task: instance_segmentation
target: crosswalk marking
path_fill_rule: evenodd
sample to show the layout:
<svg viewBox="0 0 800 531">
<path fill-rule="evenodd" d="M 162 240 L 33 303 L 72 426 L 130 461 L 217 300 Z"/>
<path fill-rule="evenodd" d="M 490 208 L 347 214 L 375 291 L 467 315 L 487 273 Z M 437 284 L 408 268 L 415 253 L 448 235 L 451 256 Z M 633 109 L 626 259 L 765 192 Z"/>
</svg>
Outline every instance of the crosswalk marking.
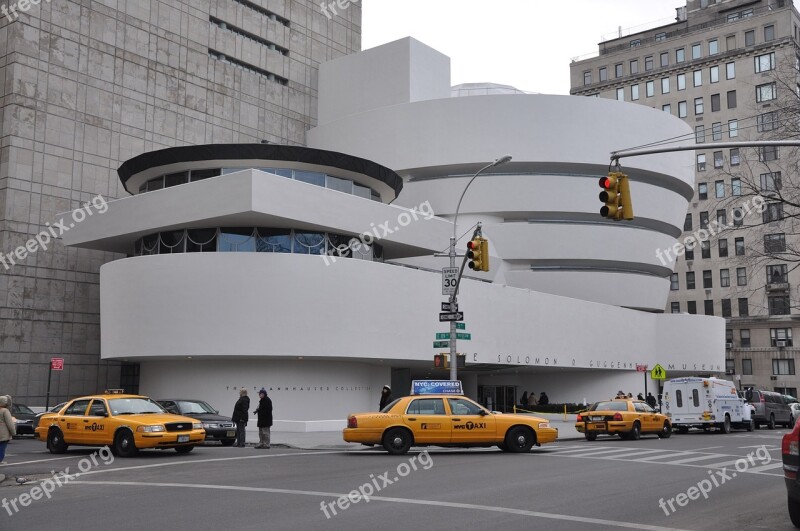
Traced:
<svg viewBox="0 0 800 531">
<path fill-rule="evenodd" d="M 729 456 L 725 454 L 708 454 L 700 456 L 691 458 L 683 459 L 676 461 L 672 461 L 671 464 L 682 464 L 700 461 L 704 460 L 724 458 Z"/>
<path fill-rule="evenodd" d="M 625 461 L 657 465 L 673 465 L 697 468 L 713 469 L 734 468 L 737 462 L 746 462 L 748 466 L 747 470 L 740 471 L 755 474 L 763 474 L 773 476 L 783 476 L 782 472 L 775 470 L 782 466 L 780 458 L 773 457 L 771 462 L 764 464 L 756 458 L 755 463 L 746 456 L 738 456 L 734 454 L 710 453 L 705 453 L 694 450 L 674 450 L 635 448 L 629 446 L 620 448 L 611 448 L 607 446 L 587 445 L 571 445 L 569 446 L 553 446 L 549 448 L 556 451 L 543 454 L 558 457 L 569 457 L 579 459 L 595 459 L 609 461 Z"/>
</svg>

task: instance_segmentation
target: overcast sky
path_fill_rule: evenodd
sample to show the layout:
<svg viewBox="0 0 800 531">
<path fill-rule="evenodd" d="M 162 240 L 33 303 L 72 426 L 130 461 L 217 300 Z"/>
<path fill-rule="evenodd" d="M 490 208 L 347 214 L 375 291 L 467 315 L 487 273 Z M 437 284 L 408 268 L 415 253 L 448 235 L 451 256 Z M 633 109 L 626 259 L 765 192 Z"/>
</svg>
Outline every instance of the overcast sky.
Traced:
<svg viewBox="0 0 800 531">
<path fill-rule="evenodd" d="M 615 35 L 619 27 L 645 29 L 674 22 L 677 7 L 685 6 L 685 0 L 363 0 L 362 49 L 367 49 L 408 36 L 414 37 L 451 58 L 452 85 L 469 82 L 491 82 L 511 85 L 525 91 L 552 94 L 569 94 L 569 65 L 572 58 L 596 55 L 601 37 Z"/>
</svg>

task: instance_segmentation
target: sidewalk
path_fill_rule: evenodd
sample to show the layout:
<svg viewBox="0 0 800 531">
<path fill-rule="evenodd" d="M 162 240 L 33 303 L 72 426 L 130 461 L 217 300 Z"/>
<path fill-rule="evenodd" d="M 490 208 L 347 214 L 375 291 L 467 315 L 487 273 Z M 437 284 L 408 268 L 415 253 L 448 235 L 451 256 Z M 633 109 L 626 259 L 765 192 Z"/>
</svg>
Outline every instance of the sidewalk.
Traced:
<svg viewBox="0 0 800 531">
<path fill-rule="evenodd" d="M 370 448 L 356 443 L 348 443 L 343 440 L 341 431 L 307 432 L 273 432 L 271 434 L 271 446 L 276 447 L 285 447 L 308 450 L 366 450 Z M 552 426 L 559 430 L 558 441 L 584 439 L 583 435 L 574 428 L 575 414 L 566 414 L 567 421 L 564 421 L 564 414 L 557 414 L 541 413 L 534 416 L 548 419 Z M 258 440 L 257 434 L 248 432 L 246 439 L 254 444 Z"/>
</svg>

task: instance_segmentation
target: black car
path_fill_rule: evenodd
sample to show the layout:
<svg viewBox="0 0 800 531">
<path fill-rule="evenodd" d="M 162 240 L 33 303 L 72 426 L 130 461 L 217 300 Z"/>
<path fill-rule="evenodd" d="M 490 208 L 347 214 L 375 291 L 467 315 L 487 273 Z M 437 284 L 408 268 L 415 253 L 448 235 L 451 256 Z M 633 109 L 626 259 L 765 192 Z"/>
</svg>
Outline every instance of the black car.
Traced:
<svg viewBox="0 0 800 531">
<path fill-rule="evenodd" d="M 236 431 L 235 425 L 230 417 L 221 416 L 218 411 L 213 408 L 205 401 L 189 399 L 162 399 L 157 401 L 167 412 L 195 418 L 201 421 L 206 433 L 206 441 L 220 441 L 223 446 L 231 446 L 235 443 Z"/>
<path fill-rule="evenodd" d="M 34 427 L 33 423 L 37 414 L 24 404 L 12 403 L 11 410 L 12 416 L 16 418 L 16 429 L 17 435 L 34 435 Z"/>
</svg>

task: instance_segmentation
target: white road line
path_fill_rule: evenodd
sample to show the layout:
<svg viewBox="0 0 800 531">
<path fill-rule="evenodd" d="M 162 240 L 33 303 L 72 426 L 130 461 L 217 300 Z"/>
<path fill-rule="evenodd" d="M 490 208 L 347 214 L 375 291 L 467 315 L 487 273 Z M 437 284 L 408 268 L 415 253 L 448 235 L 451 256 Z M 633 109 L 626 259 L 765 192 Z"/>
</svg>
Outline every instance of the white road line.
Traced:
<svg viewBox="0 0 800 531">
<path fill-rule="evenodd" d="M 698 452 L 714 449 L 723 448 L 723 446 L 711 446 L 713 447 L 699 448 L 693 449 L 693 451 Z"/>
<path fill-rule="evenodd" d="M 716 459 L 720 458 L 729 457 L 728 455 L 722 454 L 706 454 L 708 455 L 691 458 L 684 459 L 670 462 L 670 464 L 677 465 L 698 461 L 710 459 Z"/>
<path fill-rule="evenodd" d="M 771 469 L 781 468 L 783 465 L 782 460 L 781 462 L 768 464 L 751 468 L 749 468 L 744 472 L 755 473 L 760 473 L 767 470 L 773 470 Z"/>
<path fill-rule="evenodd" d="M 13 462 L 7 463 L 7 467 L 21 465 L 42 463 L 75 458 L 79 459 L 79 458 L 87 456 L 91 454 L 75 454 L 70 456 L 64 457 L 52 458 L 36 460 L 20 462 Z"/>
<path fill-rule="evenodd" d="M 679 529 L 644 524 L 583 517 L 563 514 L 549 513 L 502 507 L 432 500 L 412 499 L 377 496 L 369 496 L 369 501 L 380 501 L 391 503 L 432 506 L 439 508 L 446 507 L 508 514 L 599 525 L 653 531 L 684 531 Z M 214 485 L 140 482 L 82 481 L 70 481 L 68 485 L 90 485 L 123 486 L 179 488 L 259 492 L 300 495 L 304 496 L 340 498 L 347 497 L 349 493 L 337 493 L 256 487 L 248 487 L 224 485 Z"/>
<path fill-rule="evenodd" d="M 643 462 L 650 462 L 658 459 L 667 458 L 673 458 L 686 456 L 695 454 L 697 452 L 690 452 L 670 452 L 659 455 L 646 457 L 639 459 L 635 459 L 632 461 Z"/>
<path fill-rule="evenodd" d="M 587 455 L 601 455 L 622 452 L 629 452 L 635 449 L 630 448 L 626 448 L 604 449 L 598 450 L 594 448 L 583 448 L 585 449 L 570 451 L 562 451 L 557 454 L 561 455 L 569 453 L 571 457 L 579 453 Z"/>
<path fill-rule="evenodd" d="M 620 454 L 609 456 L 605 456 L 604 458 L 612 460 L 619 459 L 624 459 L 635 456 L 650 454 L 656 453 L 663 452 L 663 450 L 657 449 L 651 450 L 639 450 L 634 452 L 630 452 L 625 454 Z"/>
</svg>

